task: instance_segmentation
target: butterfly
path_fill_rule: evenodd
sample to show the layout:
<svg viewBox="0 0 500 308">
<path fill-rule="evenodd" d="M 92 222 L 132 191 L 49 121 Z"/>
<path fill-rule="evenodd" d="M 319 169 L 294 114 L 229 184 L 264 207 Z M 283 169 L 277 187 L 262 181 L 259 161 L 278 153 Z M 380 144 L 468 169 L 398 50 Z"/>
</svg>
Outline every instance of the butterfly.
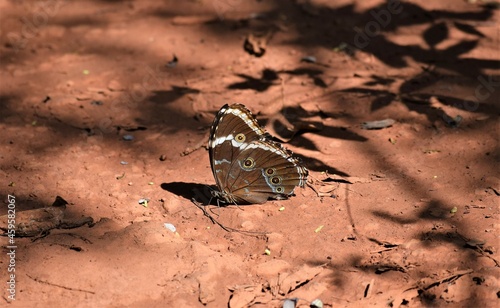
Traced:
<svg viewBox="0 0 500 308">
<path fill-rule="evenodd" d="M 250 111 L 243 104 L 234 104 L 230 106 L 226 104 L 219 110 L 212 124 L 208 143 L 211 168 L 219 190 L 211 193 L 216 197 L 226 203 L 239 204 L 258 204 L 263 203 L 270 199 L 286 199 L 293 194 L 296 186 L 304 187 L 307 180 L 308 171 L 305 167 L 301 166 L 298 158 L 292 157 L 293 153 L 285 148 L 279 143 L 272 140 L 270 135 L 260 126 Z"/>
</svg>

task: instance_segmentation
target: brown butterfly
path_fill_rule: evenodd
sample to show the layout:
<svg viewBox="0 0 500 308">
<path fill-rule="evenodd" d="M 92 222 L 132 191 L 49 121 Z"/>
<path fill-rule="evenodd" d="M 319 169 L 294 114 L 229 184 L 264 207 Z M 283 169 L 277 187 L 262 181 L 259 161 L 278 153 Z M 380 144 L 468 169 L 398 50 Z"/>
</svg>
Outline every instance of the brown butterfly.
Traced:
<svg viewBox="0 0 500 308">
<path fill-rule="evenodd" d="M 234 104 L 230 106 L 226 104 L 220 109 L 213 122 L 209 140 L 209 152 L 211 167 L 219 190 L 212 194 L 227 203 L 242 204 L 264 203 L 269 199 L 286 199 L 292 195 L 296 186 L 304 187 L 309 172 L 305 167 L 301 166 L 298 158 L 292 156 L 292 152 L 283 147 L 280 143 L 271 140 L 271 136 L 259 125 L 252 114 L 244 105 Z"/>
</svg>

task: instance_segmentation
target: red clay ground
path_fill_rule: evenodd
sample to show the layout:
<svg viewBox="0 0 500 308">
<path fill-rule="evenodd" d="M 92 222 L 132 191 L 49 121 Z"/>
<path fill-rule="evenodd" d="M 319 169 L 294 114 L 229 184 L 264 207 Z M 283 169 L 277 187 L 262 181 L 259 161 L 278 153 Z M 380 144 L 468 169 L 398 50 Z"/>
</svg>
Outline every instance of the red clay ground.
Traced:
<svg viewBox="0 0 500 308">
<path fill-rule="evenodd" d="M 498 3 L 478 1 L 278 1 L 206 0 L 181 1 L 1 1 L 0 154 L 1 215 L 7 215 L 8 195 L 14 195 L 16 213 L 51 206 L 57 195 L 69 202 L 64 215 L 69 221 L 89 216 L 97 222 L 92 228 L 54 229 L 44 237 L 15 238 L 15 301 L 9 299 L 9 237 L 3 237 L 0 264 L 3 301 L 13 307 L 202 307 L 281 307 L 284 299 L 298 298 L 297 306 L 306 308 L 313 299 L 320 299 L 326 307 L 496 307 L 500 304 L 499 235 L 499 147 L 500 39 Z M 268 130 L 285 141 L 311 171 L 310 187 L 296 190 L 296 196 L 286 201 L 271 201 L 262 205 L 218 207 L 211 205 L 204 208 L 225 227 L 251 232 L 228 232 L 212 222 L 191 199 L 207 204 L 206 188 L 214 184 L 206 147 L 209 127 L 218 108 L 233 101 L 245 104 Z M 261 36 L 265 53 L 259 58 L 243 49 L 247 35 Z M 364 130 L 361 123 L 388 118 L 396 120 L 393 126 L 378 130 Z M 176 226 L 177 234 L 164 228 L 164 222 Z M 150 199 L 147 208 L 137 203 L 140 198 Z M 123 135 L 133 135 L 133 141 L 124 141 Z"/>
</svg>

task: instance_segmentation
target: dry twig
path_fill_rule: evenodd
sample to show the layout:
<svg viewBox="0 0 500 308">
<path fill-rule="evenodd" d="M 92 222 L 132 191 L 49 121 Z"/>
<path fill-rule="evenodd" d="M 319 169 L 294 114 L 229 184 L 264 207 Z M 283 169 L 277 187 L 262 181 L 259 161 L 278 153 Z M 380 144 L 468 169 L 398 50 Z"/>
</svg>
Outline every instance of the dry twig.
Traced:
<svg viewBox="0 0 500 308">
<path fill-rule="evenodd" d="M 95 294 L 95 292 L 93 291 L 86 290 L 64 286 L 52 283 L 38 278 L 30 276 L 29 274 L 26 274 L 28 277 L 37 282 L 61 288 L 72 291 L 84 292 L 85 293 Z"/>
<path fill-rule="evenodd" d="M 227 232 L 237 232 L 246 235 L 256 236 L 269 234 L 268 233 L 270 232 L 250 231 L 241 230 L 225 226 L 216 219 L 206 210 L 202 204 L 193 199 L 192 200 L 193 204 L 201 210 L 205 216 L 209 218 L 212 222 L 213 224 L 217 224 L 219 226 L 224 230 Z"/>
</svg>

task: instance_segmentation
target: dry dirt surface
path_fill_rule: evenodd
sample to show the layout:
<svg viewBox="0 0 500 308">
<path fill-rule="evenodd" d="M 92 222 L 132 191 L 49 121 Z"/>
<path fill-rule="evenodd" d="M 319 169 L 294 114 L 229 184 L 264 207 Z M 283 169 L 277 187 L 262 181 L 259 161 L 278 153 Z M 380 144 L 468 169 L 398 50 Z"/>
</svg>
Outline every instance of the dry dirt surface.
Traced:
<svg viewBox="0 0 500 308">
<path fill-rule="evenodd" d="M 326 1 L 245 1 L 241 0 L 141 1 L 40 1 L 0 0 L 0 195 L 2 222 L 0 271 L 3 307 L 294 307 L 321 307 L 357 307 L 497 307 L 500 303 L 499 210 L 500 3 L 479 0 L 407 1 Z M 215 184 L 206 147 L 210 126 L 221 105 L 235 102 L 245 104 L 267 130 L 298 156 L 310 171 L 307 187 L 296 189 L 294 198 L 257 205 L 224 205 L 209 196 Z M 8 237 L 14 230 L 25 237 Z"/>
</svg>

